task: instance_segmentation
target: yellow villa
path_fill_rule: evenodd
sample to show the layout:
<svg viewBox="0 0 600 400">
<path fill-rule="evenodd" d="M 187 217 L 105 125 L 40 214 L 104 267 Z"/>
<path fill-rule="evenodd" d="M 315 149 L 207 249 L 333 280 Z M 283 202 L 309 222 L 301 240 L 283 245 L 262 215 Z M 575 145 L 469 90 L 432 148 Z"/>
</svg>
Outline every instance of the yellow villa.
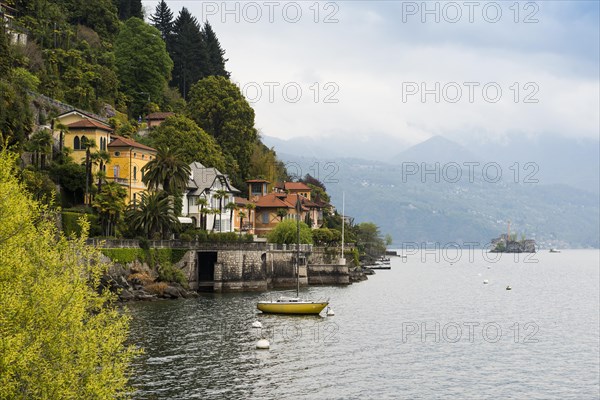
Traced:
<svg viewBox="0 0 600 400">
<path fill-rule="evenodd" d="M 110 155 L 110 161 L 104 168 L 107 180 L 116 182 L 125 187 L 127 193 L 126 202 L 136 201 L 140 192 L 148 190 L 142 181 L 143 176 L 142 168 L 156 156 L 156 150 L 152 148 L 139 143 L 131 139 L 115 135 L 110 125 L 100 119 L 76 110 L 72 110 L 57 117 L 54 125 L 55 139 L 65 147 L 72 149 L 72 156 L 75 162 L 80 163 L 85 161 L 86 155 L 85 141 L 92 141 L 96 144 L 90 151 L 107 151 Z M 97 172 L 98 167 L 94 166 L 93 172 Z"/>
<path fill-rule="evenodd" d="M 136 201 L 139 197 L 139 193 L 148 189 L 142 180 L 144 176 L 142 168 L 156 156 L 156 150 L 127 138 L 117 136 L 107 145 L 111 159 L 106 172 L 107 180 L 116 182 L 126 187 L 128 193 L 127 202 Z"/>
</svg>

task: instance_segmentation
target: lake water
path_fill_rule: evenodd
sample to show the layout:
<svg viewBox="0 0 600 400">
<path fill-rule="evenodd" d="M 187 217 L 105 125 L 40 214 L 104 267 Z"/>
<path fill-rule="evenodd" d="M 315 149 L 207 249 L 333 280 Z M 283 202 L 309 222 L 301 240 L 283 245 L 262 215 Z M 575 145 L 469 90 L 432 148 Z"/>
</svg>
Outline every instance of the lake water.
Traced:
<svg viewBox="0 0 600 400">
<path fill-rule="evenodd" d="M 595 399 L 600 398 L 599 375 L 600 354 L 599 343 L 599 250 L 564 250 L 559 255 L 544 251 L 530 256 L 505 254 L 495 261 L 478 251 L 460 253 L 461 259 L 451 263 L 458 253 L 422 253 L 405 259 L 392 258 L 392 269 L 379 271 L 367 281 L 344 287 L 312 287 L 303 291 L 313 297 L 329 297 L 335 317 L 261 315 L 254 304 L 266 294 L 224 294 L 205 295 L 199 299 L 130 304 L 133 341 L 145 349 L 145 354 L 137 360 L 132 379 L 135 399 L 355 399 L 417 398 L 496 399 Z M 256 350 L 254 346 L 260 334 L 271 340 L 271 350 Z M 251 322 L 262 321 L 263 330 L 251 329 Z"/>
</svg>

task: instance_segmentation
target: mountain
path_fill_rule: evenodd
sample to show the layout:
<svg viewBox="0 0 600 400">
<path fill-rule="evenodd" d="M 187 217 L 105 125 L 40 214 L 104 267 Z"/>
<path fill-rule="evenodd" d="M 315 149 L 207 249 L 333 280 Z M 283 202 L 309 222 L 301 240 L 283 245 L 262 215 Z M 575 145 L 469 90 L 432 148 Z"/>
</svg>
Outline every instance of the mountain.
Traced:
<svg viewBox="0 0 600 400">
<path fill-rule="evenodd" d="M 395 155 L 390 161 L 394 163 L 411 162 L 415 162 L 419 163 L 423 162 L 433 164 L 437 162 L 441 164 L 446 164 L 451 162 L 455 162 L 461 164 L 465 162 L 474 162 L 481 161 L 481 157 L 476 155 L 466 148 L 457 143 L 440 136 L 433 136 L 425 141 L 411 147 Z"/>
<path fill-rule="evenodd" d="M 460 180 L 440 173 L 440 180 L 431 175 L 407 174 L 402 165 L 352 158 L 321 159 L 312 157 L 300 157 L 283 153 L 278 153 L 281 158 L 294 167 L 298 176 L 309 173 L 322 181 L 331 195 L 333 204 L 340 206 L 344 192 L 346 213 L 355 218 L 355 222 L 371 221 L 380 226 L 382 232 L 391 234 L 396 245 L 409 242 L 419 244 L 437 242 L 442 248 L 445 244 L 475 242 L 484 247 L 491 239 L 506 231 L 507 223 L 511 220 L 511 230 L 537 240 L 538 244 L 544 247 L 599 247 L 600 212 L 598 195 L 565 185 L 515 182 L 510 178 L 496 181 L 485 175 L 482 169 L 474 169 L 470 176 L 468 170 L 462 170 Z"/>
</svg>

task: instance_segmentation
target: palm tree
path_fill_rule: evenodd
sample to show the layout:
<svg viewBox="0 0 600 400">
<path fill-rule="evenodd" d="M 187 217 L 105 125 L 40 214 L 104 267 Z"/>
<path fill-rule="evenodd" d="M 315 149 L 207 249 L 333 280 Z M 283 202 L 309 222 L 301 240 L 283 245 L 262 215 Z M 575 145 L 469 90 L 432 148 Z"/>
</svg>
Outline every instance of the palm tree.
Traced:
<svg viewBox="0 0 600 400">
<path fill-rule="evenodd" d="M 102 150 L 91 154 L 90 159 L 91 163 L 98 166 L 97 179 L 98 177 L 98 192 L 100 192 L 102 188 L 102 183 L 106 175 L 104 170 L 104 166 L 110 163 L 110 153 L 104 150 Z"/>
<path fill-rule="evenodd" d="M 240 236 L 243 230 L 243 221 L 246 216 L 246 213 L 243 211 L 239 211 L 240 223 Z"/>
<path fill-rule="evenodd" d="M 32 161 L 36 168 L 43 169 L 45 166 L 46 157 L 51 147 L 53 139 L 51 133 L 47 130 L 43 130 L 37 132 L 32 135 L 27 144 L 27 150 L 33 153 L 32 156 Z"/>
<path fill-rule="evenodd" d="M 96 147 L 96 142 L 92 139 L 88 139 L 87 137 L 83 136 L 81 140 L 81 147 L 86 149 L 86 154 L 85 160 L 86 178 L 86 184 L 84 204 L 90 204 L 89 189 L 90 183 L 92 179 L 91 160 L 91 154 L 90 149 Z"/>
<path fill-rule="evenodd" d="M 150 239 L 159 233 L 162 238 L 175 226 L 179 223 L 171 205 L 172 201 L 172 196 L 166 196 L 164 191 L 151 193 L 145 192 L 140 193 L 140 199 L 139 203 L 131 204 L 127 212 L 127 218 L 130 222 L 132 229 L 141 232 Z"/>
<path fill-rule="evenodd" d="M 158 190 L 161 186 L 164 191 L 171 195 L 176 195 L 181 194 L 186 187 L 190 176 L 191 170 L 189 165 L 184 162 L 180 151 L 167 147 L 159 146 L 155 158 L 146 164 L 142 169 L 144 175 L 142 180 L 150 190 Z"/>
<path fill-rule="evenodd" d="M 223 189 L 218 189 L 213 197 L 219 200 L 219 217 L 220 227 L 219 231 L 222 232 L 221 216 L 223 208 L 223 199 L 227 197 L 228 196 L 228 192 L 227 191 Z M 215 215 L 215 222 L 216 220 L 216 213 Z M 214 229 L 214 224 L 213 227 Z"/>
<path fill-rule="evenodd" d="M 208 213 L 204 212 L 207 210 L 208 202 L 206 198 L 202 197 L 201 197 L 197 199 L 197 203 L 200 207 L 201 221 L 201 229 L 206 230 L 206 214 Z"/>
<path fill-rule="evenodd" d="M 278 208 L 280 209 L 277 209 L 277 215 L 280 219 L 280 222 L 284 220 L 282 219 L 289 214 L 288 213 L 287 209 L 282 208 Z"/>
<path fill-rule="evenodd" d="M 214 231 L 216 224 L 216 218 L 217 214 L 221 214 L 220 213 L 218 209 L 208 209 L 208 214 L 212 214 L 213 216 L 213 224 L 211 228 L 211 232 L 215 232 Z"/>
<path fill-rule="evenodd" d="M 230 228 L 232 232 L 233 230 L 233 216 L 234 210 L 238 210 L 236 209 L 238 208 L 236 204 L 232 202 L 230 202 L 224 206 L 225 209 L 230 211 Z"/>
<path fill-rule="evenodd" d="M 247 203 L 246 206 L 245 206 L 248 213 L 247 215 L 250 221 L 253 221 L 252 220 L 253 213 L 252 212 L 255 208 L 256 210 L 256 205 L 253 203 Z M 252 226 L 254 226 L 255 225 L 251 222 Z"/>
<path fill-rule="evenodd" d="M 98 192 L 93 201 L 93 206 L 98 213 L 101 223 L 104 236 L 115 236 L 117 223 L 123 213 L 125 208 L 124 199 L 126 198 L 127 194 L 126 190 L 120 185 L 113 182 L 104 186 L 103 190 Z"/>
</svg>

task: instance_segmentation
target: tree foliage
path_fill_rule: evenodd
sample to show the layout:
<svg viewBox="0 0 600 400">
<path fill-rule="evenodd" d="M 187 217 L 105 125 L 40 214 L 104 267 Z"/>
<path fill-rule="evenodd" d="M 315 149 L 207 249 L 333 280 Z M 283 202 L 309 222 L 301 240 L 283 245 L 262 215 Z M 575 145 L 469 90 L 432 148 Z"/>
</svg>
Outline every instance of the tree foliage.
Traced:
<svg viewBox="0 0 600 400">
<path fill-rule="evenodd" d="M 92 205 L 98 214 L 104 236 L 116 236 L 116 226 L 122 217 L 125 210 L 125 206 L 124 201 L 127 196 L 125 188 L 117 183 L 112 182 L 102 186 L 102 189 L 96 194 Z"/>
<path fill-rule="evenodd" d="M 86 245 L 84 236 L 68 240 L 58 232 L 47 208 L 32 200 L 14 176 L 15 157 L 3 151 L 0 155 L 0 286 L 0 399 L 82 398 L 111 399 L 125 397 L 127 381 L 126 371 L 135 352 L 125 345 L 128 331 L 128 318 L 113 307 L 113 296 L 107 291 L 97 291 L 104 265 L 99 251 Z"/>
<path fill-rule="evenodd" d="M 149 17 L 154 27 L 158 29 L 161 33 L 161 36 L 167 45 L 167 49 L 168 49 L 170 53 L 170 42 L 172 39 L 173 31 L 174 27 L 173 14 L 165 1 L 161 0 L 158 4 L 155 9 L 155 13 Z"/>
<path fill-rule="evenodd" d="M 183 7 L 174 23 L 173 32 L 174 34 L 171 49 L 171 55 L 174 62 L 173 79 L 173 83 L 179 90 L 183 97 L 187 100 L 189 91 L 193 84 L 205 76 L 205 72 L 208 64 L 208 57 L 206 48 L 198 21 L 192 16 L 188 10 Z"/>
<path fill-rule="evenodd" d="M 157 103 L 161 102 L 164 90 L 170 78 L 173 64 L 167 53 L 165 45 L 158 30 L 137 18 L 130 18 L 124 25 L 115 41 L 115 58 L 122 90 L 130 99 L 129 116 L 141 115 L 145 105 L 151 101 Z"/>
<path fill-rule="evenodd" d="M 135 232 L 143 234 L 147 239 L 156 239 L 165 238 L 179 223 L 172 206 L 173 201 L 172 197 L 168 195 L 163 191 L 148 193 L 143 191 L 140 195 L 140 201 L 137 203 L 131 203 L 126 213 L 126 217 L 132 228 Z"/>
<path fill-rule="evenodd" d="M 120 20 L 127 20 L 132 17 L 135 17 L 140 19 L 144 19 L 143 13 L 142 0 L 113 0 L 118 9 L 118 16 Z"/>
<path fill-rule="evenodd" d="M 159 126 L 151 130 L 148 136 L 150 140 L 149 145 L 155 148 L 162 147 L 166 147 L 177 149 L 183 161 L 187 164 L 197 161 L 208 167 L 213 167 L 222 171 L 226 171 L 226 163 L 221 149 L 214 138 L 201 129 L 194 121 L 184 116 L 177 115 L 169 117 Z"/>
<path fill-rule="evenodd" d="M 156 156 L 142 168 L 144 174 L 143 181 L 150 190 L 157 190 L 161 189 L 170 195 L 176 195 L 181 194 L 186 187 L 190 176 L 191 170 L 189 165 L 184 161 L 180 151 L 170 147 L 158 147 Z"/>
<path fill-rule="evenodd" d="M 192 87 L 188 101 L 187 114 L 203 129 L 215 138 L 227 156 L 236 161 L 238 171 L 232 170 L 236 166 L 230 166 L 228 172 L 233 178 L 235 184 L 241 183 L 249 177 L 251 156 L 254 150 L 254 146 L 258 139 L 258 135 L 254 125 L 255 114 L 238 87 L 225 78 L 211 76 L 201 80 Z"/>
<path fill-rule="evenodd" d="M 225 68 L 225 64 L 228 60 L 224 58 L 225 52 L 222 48 L 216 35 L 209 22 L 206 21 L 202 30 L 202 37 L 205 45 L 207 56 L 207 69 L 205 72 L 205 76 L 221 76 L 229 79 L 230 73 Z"/>
<path fill-rule="evenodd" d="M 281 222 L 268 234 L 268 241 L 272 243 L 285 244 L 292 244 L 297 243 L 297 224 L 295 220 L 288 219 Z M 311 229 L 303 222 L 299 222 L 300 226 L 300 243 L 307 244 L 313 244 Z"/>
</svg>

